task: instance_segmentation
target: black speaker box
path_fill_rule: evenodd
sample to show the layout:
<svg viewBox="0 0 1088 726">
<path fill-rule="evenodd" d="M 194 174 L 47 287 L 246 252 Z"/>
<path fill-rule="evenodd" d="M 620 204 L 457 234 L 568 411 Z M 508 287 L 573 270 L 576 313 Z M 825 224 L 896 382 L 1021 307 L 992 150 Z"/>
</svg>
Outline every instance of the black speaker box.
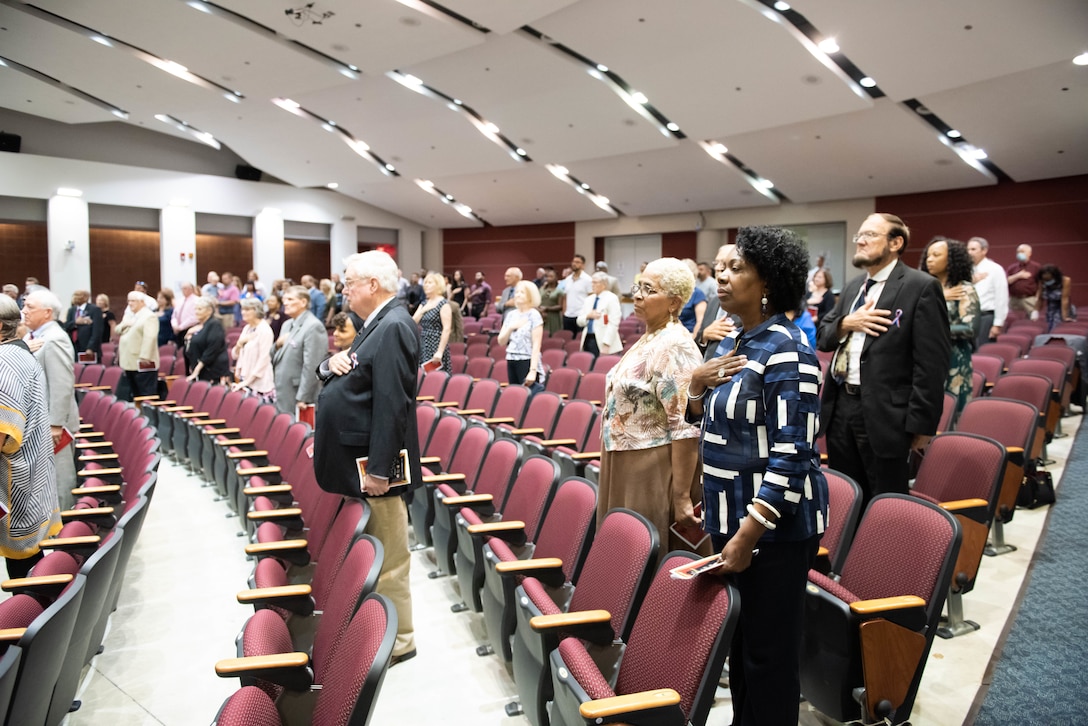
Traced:
<svg viewBox="0 0 1088 726">
<path fill-rule="evenodd" d="M 236 176 L 238 179 L 250 181 L 260 181 L 263 173 L 257 168 L 245 165 L 237 165 L 235 171 Z"/>
<path fill-rule="evenodd" d="M 11 134 L 0 132 L 0 151 L 18 153 L 21 148 L 21 136 L 15 134 Z"/>
</svg>

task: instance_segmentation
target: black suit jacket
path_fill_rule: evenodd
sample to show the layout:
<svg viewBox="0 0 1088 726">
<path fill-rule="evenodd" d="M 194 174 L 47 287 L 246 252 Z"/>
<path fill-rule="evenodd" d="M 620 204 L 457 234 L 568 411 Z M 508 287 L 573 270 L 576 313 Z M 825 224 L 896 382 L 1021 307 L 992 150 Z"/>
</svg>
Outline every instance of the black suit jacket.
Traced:
<svg viewBox="0 0 1088 726">
<path fill-rule="evenodd" d="M 90 324 L 77 325 L 75 321 L 77 314 L 77 306 L 71 306 L 68 311 L 66 320 L 63 327 L 70 334 L 75 333 L 73 340 L 76 353 L 89 350 L 95 352 L 101 359 L 101 347 L 104 322 L 101 309 L 88 302 L 85 307 L 85 315 L 92 320 Z"/>
<path fill-rule="evenodd" d="M 191 372 L 196 366 L 198 362 L 204 362 L 198 379 L 208 381 L 216 381 L 230 373 L 225 331 L 220 321 L 213 316 L 204 323 L 201 329 L 190 338 L 185 351 L 187 371 Z"/>
<path fill-rule="evenodd" d="M 879 336 L 866 336 L 861 356 L 862 409 L 872 446 L 883 457 L 907 456 L 913 435 L 934 435 L 942 411 L 945 386 L 948 377 L 951 346 L 947 311 L 941 286 L 934 277 L 908 267 L 899 261 L 892 270 L 875 308 L 891 310 L 893 318 L 899 319 Z M 845 286 L 834 307 L 819 323 L 818 349 L 833 352 L 840 344 L 839 323 L 849 312 L 867 276 L 861 274 Z M 840 387 L 828 376 L 823 388 L 821 423 L 825 431 L 832 425 Z"/>
<path fill-rule="evenodd" d="M 356 337 L 349 351 L 354 363 L 353 369 L 343 376 L 330 375 L 325 381 L 317 401 L 315 428 L 314 465 L 317 481 L 324 491 L 356 497 L 362 496 L 355 459 L 368 456 L 368 471 L 385 476 L 402 447 L 408 449 L 412 483 L 408 490 L 418 487 L 421 481 L 415 407 L 420 345 L 418 327 L 409 315 L 403 303 L 394 299 L 387 304 Z M 399 495 L 407 490 L 403 487 L 390 488 L 389 495 Z"/>
</svg>

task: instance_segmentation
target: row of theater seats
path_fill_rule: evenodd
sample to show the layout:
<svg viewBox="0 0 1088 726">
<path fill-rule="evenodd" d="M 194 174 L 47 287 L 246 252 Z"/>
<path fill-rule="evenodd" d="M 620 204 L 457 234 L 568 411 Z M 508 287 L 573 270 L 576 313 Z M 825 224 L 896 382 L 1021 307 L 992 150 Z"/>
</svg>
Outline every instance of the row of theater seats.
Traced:
<svg viewBox="0 0 1088 726">
<path fill-rule="evenodd" d="M 81 704 L 75 700 L 83 669 L 101 649 L 108 619 L 124 593 L 121 587 L 132 550 L 139 536 L 157 481 L 160 442 L 146 420 L 133 406 L 100 392 L 87 393 L 80 402 L 81 430 L 75 437 L 80 461 L 74 508 L 61 512 L 63 527 L 56 536 L 41 543 L 46 554 L 32 569 L 27 578 L 6 580 L 1 587 L 13 595 L 0 605 L 0 713 L 5 714 L 4 724 L 56 725 Z"/>
</svg>

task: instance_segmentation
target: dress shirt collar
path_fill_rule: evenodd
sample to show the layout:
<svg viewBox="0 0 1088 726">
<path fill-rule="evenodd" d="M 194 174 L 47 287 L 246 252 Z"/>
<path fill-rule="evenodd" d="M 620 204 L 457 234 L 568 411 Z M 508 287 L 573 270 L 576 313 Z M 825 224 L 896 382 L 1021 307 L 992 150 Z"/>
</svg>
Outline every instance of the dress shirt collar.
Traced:
<svg viewBox="0 0 1088 726">
<path fill-rule="evenodd" d="M 366 319 L 364 322 L 364 329 L 368 327 L 378 313 L 380 311 L 396 298 L 395 296 L 391 296 L 377 306 Z"/>
</svg>

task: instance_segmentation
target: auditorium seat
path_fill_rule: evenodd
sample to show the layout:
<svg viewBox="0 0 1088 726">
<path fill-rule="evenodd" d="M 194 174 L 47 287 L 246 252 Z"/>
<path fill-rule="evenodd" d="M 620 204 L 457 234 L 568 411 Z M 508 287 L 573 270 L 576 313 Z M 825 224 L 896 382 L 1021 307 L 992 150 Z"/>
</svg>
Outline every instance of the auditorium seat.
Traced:
<svg viewBox="0 0 1088 726">
<path fill-rule="evenodd" d="M 847 554 L 856 529 L 862 506 L 862 490 L 855 480 L 833 469 L 822 467 L 828 486 L 828 521 L 820 541 L 820 545 L 815 569 L 825 574 L 839 572 Z"/>
</svg>

